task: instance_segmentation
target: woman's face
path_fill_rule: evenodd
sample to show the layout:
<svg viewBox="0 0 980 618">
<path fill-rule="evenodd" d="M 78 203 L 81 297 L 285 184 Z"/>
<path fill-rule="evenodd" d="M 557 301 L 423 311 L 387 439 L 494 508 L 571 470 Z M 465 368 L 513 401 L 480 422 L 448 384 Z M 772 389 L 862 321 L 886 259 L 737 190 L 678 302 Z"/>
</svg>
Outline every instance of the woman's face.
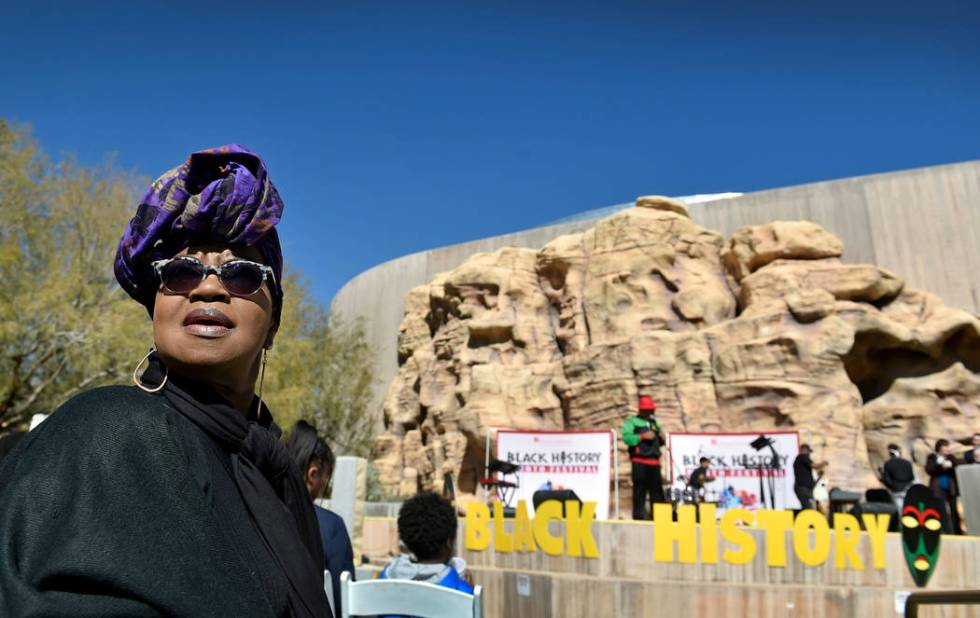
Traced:
<svg viewBox="0 0 980 618">
<path fill-rule="evenodd" d="M 271 344 L 273 335 L 273 304 L 268 282 L 263 283 L 258 291 L 248 297 L 231 295 L 219 281 L 217 275 L 210 273 L 189 293 L 177 294 L 164 290 L 162 286 L 157 291 L 153 314 L 154 340 L 159 354 L 169 369 L 198 381 L 219 383 L 235 388 L 251 387 L 255 380 L 260 353 L 263 347 Z M 231 248 L 226 245 L 197 245 L 185 249 L 176 255 L 195 257 L 203 263 L 217 266 L 234 259 L 244 259 L 261 263 L 261 256 L 255 248 Z"/>
</svg>

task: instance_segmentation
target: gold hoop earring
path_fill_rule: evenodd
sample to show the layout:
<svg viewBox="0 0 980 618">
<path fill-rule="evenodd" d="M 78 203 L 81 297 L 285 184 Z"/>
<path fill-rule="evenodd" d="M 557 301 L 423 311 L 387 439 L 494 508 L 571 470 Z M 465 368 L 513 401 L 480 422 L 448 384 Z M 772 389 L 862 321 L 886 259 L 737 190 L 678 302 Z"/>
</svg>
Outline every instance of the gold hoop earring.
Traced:
<svg viewBox="0 0 980 618">
<path fill-rule="evenodd" d="M 267 361 L 267 348 L 263 348 L 259 380 L 258 399 L 258 405 L 256 413 L 257 418 L 261 413 L 262 397 L 264 382 L 264 377 Z"/>
<path fill-rule="evenodd" d="M 148 359 L 151 354 L 156 350 L 151 347 L 149 352 L 142 358 L 134 369 L 132 376 L 133 382 L 142 390 L 149 393 L 156 393 L 163 389 L 168 380 L 168 372 L 166 366 L 165 369 L 163 381 L 157 386 L 153 388 L 148 387 L 143 384 L 138 373 L 140 368 Z"/>
</svg>

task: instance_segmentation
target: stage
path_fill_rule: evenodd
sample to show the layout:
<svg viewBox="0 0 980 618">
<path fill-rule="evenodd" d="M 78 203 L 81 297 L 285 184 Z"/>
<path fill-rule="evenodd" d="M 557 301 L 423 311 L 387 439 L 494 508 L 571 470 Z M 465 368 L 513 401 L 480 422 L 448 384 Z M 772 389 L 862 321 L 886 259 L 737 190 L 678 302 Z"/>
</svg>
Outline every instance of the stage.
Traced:
<svg viewBox="0 0 980 618">
<path fill-rule="evenodd" d="M 943 536 L 938 564 L 926 588 L 917 589 L 909 574 L 899 533 L 882 534 L 885 568 L 875 568 L 871 537 L 862 531 L 854 546 L 863 568 L 838 568 L 833 554 L 819 566 L 808 566 L 795 557 L 793 533 L 783 533 L 786 567 L 767 566 L 766 530 L 748 527 L 738 529 L 752 536 L 757 550 L 747 564 L 731 564 L 720 559 L 715 565 L 701 562 L 701 546 L 695 563 L 659 562 L 654 559 L 656 524 L 644 522 L 618 521 L 593 521 L 590 528 L 599 557 L 569 557 L 567 546 L 563 555 L 550 555 L 541 549 L 531 552 L 499 552 L 492 542 L 485 551 L 466 550 L 466 519 L 460 519 L 456 553 L 467 561 L 484 590 L 486 615 L 491 618 L 518 617 L 595 618 L 605 616 L 634 616 L 707 617 L 730 616 L 775 617 L 788 616 L 865 618 L 896 616 L 896 603 L 907 591 L 980 588 L 980 537 Z M 370 566 L 382 567 L 398 549 L 396 518 L 367 516 L 364 523 L 363 553 L 370 558 Z M 921 616 L 980 616 L 980 606 L 951 608 L 923 608 Z M 565 521 L 551 520 L 546 527 L 554 537 L 564 537 Z M 514 521 L 508 519 L 504 530 L 513 532 Z M 733 547 L 722 537 L 719 549 Z"/>
</svg>

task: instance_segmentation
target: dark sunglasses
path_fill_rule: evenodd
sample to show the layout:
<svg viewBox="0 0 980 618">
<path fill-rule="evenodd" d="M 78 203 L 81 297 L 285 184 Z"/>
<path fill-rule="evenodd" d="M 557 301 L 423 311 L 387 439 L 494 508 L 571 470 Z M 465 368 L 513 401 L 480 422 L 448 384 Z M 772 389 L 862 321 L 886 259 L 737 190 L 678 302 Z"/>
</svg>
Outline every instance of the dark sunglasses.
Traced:
<svg viewBox="0 0 980 618">
<path fill-rule="evenodd" d="M 191 292 L 210 274 L 215 274 L 223 287 L 231 294 L 237 296 L 248 296 L 257 292 L 267 277 L 274 286 L 275 280 L 274 272 L 271 267 L 247 260 L 239 259 L 232 260 L 217 266 L 208 265 L 193 257 L 176 257 L 152 262 L 152 267 L 159 277 L 162 285 L 166 291 L 177 294 L 186 294 Z"/>
</svg>

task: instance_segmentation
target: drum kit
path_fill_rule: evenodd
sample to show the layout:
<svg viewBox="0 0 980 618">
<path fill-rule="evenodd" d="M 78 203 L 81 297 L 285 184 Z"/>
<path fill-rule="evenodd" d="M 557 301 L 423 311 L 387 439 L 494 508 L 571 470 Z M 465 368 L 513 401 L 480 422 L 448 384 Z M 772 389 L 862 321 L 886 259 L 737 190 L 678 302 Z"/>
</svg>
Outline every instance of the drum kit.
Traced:
<svg viewBox="0 0 980 618">
<path fill-rule="evenodd" d="M 672 485 L 667 485 L 665 495 L 673 505 L 711 503 L 721 505 L 723 498 L 722 492 L 717 490 L 711 485 L 716 479 L 712 477 L 703 478 L 706 485 L 697 487 L 691 485 L 687 476 L 680 474 Z"/>
<path fill-rule="evenodd" d="M 499 500 L 506 510 L 514 509 L 513 501 L 520 483 L 518 473 L 521 465 L 494 459 L 487 466 L 485 477 L 479 481 L 488 496 Z"/>
</svg>

